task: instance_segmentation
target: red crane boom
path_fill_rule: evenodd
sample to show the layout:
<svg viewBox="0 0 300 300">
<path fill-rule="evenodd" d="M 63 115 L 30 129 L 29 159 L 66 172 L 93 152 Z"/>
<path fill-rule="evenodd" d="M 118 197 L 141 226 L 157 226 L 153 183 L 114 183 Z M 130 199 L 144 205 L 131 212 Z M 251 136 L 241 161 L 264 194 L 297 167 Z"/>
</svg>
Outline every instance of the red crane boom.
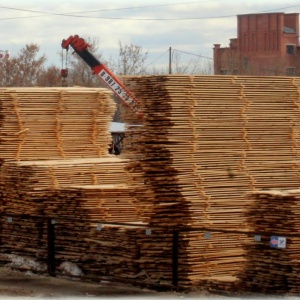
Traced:
<svg viewBox="0 0 300 300">
<path fill-rule="evenodd" d="M 98 75 L 103 82 L 108 86 L 121 101 L 140 117 L 142 117 L 140 110 L 140 106 L 138 100 L 132 96 L 130 92 L 124 85 L 113 73 L 107 66 L 102 63 L 89 52 L 88 49 L 90 46 L 84 39 L 79 37 L 78 35 L 75 35 L 63 40 L 61 45 L 67 52 L 70 46 L 71 46 L 78 56 L 88 64 L 91 68 L 94 74 Z M 68 69 L 61 69 L 61 77 L 66 78 L 68 74 Z"/>
</svg>

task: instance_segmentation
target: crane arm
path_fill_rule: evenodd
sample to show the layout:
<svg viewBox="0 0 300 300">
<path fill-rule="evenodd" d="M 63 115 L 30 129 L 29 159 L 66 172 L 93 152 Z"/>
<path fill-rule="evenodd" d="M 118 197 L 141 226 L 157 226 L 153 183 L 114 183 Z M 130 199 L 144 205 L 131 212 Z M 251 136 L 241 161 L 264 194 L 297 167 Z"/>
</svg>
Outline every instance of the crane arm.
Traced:
<svg viewBox="0 0 300 300">
<path fill-rule="evenodd" d="M 92 70 L 94 74 L 98 75 L 103 82 L 108 86 L 121 101 L 140 117 L 142 117 L 140 110 L 140 106 L 138 100 L 132 96 L 130 92 L 124 85 L 112 72 L 106 65 L 102 63 L 91 53 L 87 50 L 90 46 L 84 39 L 79 37 L 78 35 L 74 35 L 65 40 L 63 40 L 61 45 L 63 49 L 68 50 L 70 46 L 84 62 L 85 61 L 87 65 L 89 65 Z"/>
</svg>

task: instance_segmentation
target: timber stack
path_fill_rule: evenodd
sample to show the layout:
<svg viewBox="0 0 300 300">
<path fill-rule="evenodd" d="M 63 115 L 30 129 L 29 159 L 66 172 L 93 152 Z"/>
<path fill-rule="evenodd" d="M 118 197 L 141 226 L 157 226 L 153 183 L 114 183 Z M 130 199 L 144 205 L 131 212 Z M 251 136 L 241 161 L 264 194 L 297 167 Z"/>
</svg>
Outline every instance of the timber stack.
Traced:
<svg viewBox="0 0 300 300">
<path fill-rule="evenodd" d="M 167 75 L 156 76 L 124 77 L 125 83 L 143 105 L 144 127 L 141 135 L 132 135 L 126 140 L 128 152 L 126 156 L 132 159 L 127 169 L 137 178 L 134 182 L 139 193 L 142 216 L 148 219 L 151 226 L 165 226 L 165 228 L 189 228 L 194 231 L 187 245 L 181 267 L 182 275 L 181 280 L 191 285 L 204 282 L 210 287 L 215 288 L 218 282 L 221 290 L 235 278 L 244 267 L 245 250 L 243 245 L 254 238 L 248 234 L 250 229 L 245 221 L 244 208 L 248 200 L 245 193 L 262 189 L 279 189 L 286 190 L 299 188 L 300 179 L 299 167 L 300 91 L 300 78 L 282 77 L 211 76 L 193 76 Z M 219 233 L 220 243 L 214 243 L 214 260 L 215 264 L 207 262 L 207 267 L 211 269 L 217 265 L 216 271 L 205 277 L 203 263 L 209 257 L 208 252 L 196 251 L 195 245 L 200 245 L 206 231 L 213 237 L 206 242 L 212 245 L 215 231 Z M 216 276 L 217 270 L 226 276 Z M 233 235 L 235 231 L 241 233 Z"/>
<path fill-rule="evenodd" d="M 300 208 L 300 189 L 283 191 L 277 190 L 263 190 L 254 192 L 247 194 L 248 201 L 245 207 L 245 216 L 249 226 L 254 232 L 261 233 L 256 241 L 244 245 L 247 259 L 245 267 L 239 276 L 240 280 L 240 289 L 253 292 L 258 290 L 264 293 L 292 294 L 299 295 L 299 285 L 300 247 L 299 249 L 300 238 L 298 233 L 300 226 L 299 216 Z"/>
<path fill-rule="evenodd" d="M 300 79 L 288 77 L 197 76 L 167 75 L 124 78 L 125 83 L 140 102 L 144 117 L 142 126 L 130 112 L 126 112 L 127 126 L 124 155 L 114 159 L 107 152 L 110 139 L 108 130 L 114 108 L 107 90 L 97 89 L 5 89 L 1 90 L 1 116 L 0 141 L 2 210 L 8 214 L 28 212 L 56 219 L 58 263 L 67 260 L 75 261 L 88 275 L 138 279 L 158 284 L 172 283 L 172 262 L 174 236 L 178 233 L 178 285 L 185 287 L 202 286 L 209 290 L 235 290 L 247 261 L 247 245 L 253 243 L 252 228 L 245 215 L 245 209 L 250 200 L 244 194 L 269 189 L 279 189 L 284 192 L 299 187 Z M 19 222 L 13 218 L 4 218 L 1 250 L 21 253 L 24 249 L 33 255 L 45 257 L 46 229 L 44 222 L 36 224 L 31 236 L 31 223 Z M 106 221 L 134 222 L 137 227 L 107 226 Z M 115 249 L 118 240 L 121 244 Z M 40 248 L 39 254 L 33 252 Z"/>
<path fill-rule="evenodd" d="M 105 89 L 53 88 L 2 88 L 0 91 L 1 105 L 0 110 L 1 118 L 0 134 L 1 138 L 0 151 L 2 159 L 27 160 L 83 158 L 108 156 L 106 147 L 110 143 L 109 126 L 115 106 L 111 99 L 111 93 Z"/>
<path fill-rule="evenodd" d="M 25 256 L 30 255 L 46 260 L 47 252 L 47 217 L 57 221 L 56 239 L 58 263 L 63 261 L 80 258 L 87 244 L 82 242 L 94 227 L 96 221 L 137 221 L 137 212 L 132 191 L 128 185 L 128 177 L 125 171 L 126 160 L 107 154 L 111 139 L 109 128 L 115 108 L 110 92 L 106 89 L 58 88 L 1 88 L 0 93 L 0 113 L 1 117 L 0 136 L 1 179 L 0 183 L 1 199 L 1 210 L 4 214 L 2 218 L 2 240 L 1 249 L 2 253 L 12 253 Z"/>
</svg>

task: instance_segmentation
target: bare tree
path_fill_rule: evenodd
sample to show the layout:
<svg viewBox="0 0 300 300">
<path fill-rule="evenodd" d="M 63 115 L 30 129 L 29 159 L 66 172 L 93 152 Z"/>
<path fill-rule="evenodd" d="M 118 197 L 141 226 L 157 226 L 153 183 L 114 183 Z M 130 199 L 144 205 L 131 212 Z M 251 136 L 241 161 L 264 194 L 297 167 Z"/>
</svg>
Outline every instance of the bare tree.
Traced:
<svg viewBox="0 0 300 300">
<path fill-rule="evenodd" d="M 127 44 L 123 45 L 121 41 L 119 41 L 119 57 L 117 62 L 115 64 L 112 60 L 111 67 L 115 72 L 115 73 L 119 75 L 139 75 L 144 74 L 146 69 L 145 66 L 146 59 L 148 58 L 148 52 L 143 50 L 141 46 L 133 44 L 132 43 L 128 45 Z"/>
<path fill-rule="evenodd" d="M 131 44 L 127 45 L 127 44 L 123 45 L 121 41 L 119 41 L 119 57 L 117 61 L 115 61 L 111 58 L 108 64 L 110 68 L 115 74 L 120 76 L 127 75 L 140 75 L 145 74 L 146 70 L 145 63 L 148 56 L 148 52 L 143 50 L 142 46 Z M 118 97 L 114 97 L 114 99 L 117 104 L 117 108 L 116 112 L 114 116 L 114 121 L 122 121 L 121 105 L 121 101 Z M 122 78 L 119 79 L 122 81 Z"/>
<path fill-rule="evenodd" d="M 43 87 L 54 87 L 61 86 L 62 84 L 61 76 L 60 73 L 60 69 L 57 67 L 52 65 L 52 66 L 45 68 L 41 74 L 40 75 L 37 81 L 37 85 Z"/>
<path fill-rule="evenodd" d="M 5 87 L 11 86 L 10 81 L 11 83 L 11 70 L 12 60 L 6 57 L 2 59 L 1 58 L 0 65 L 0 86 Z"/>
<path fill-rule="evenodd" d="M 46 61 L 45 55 L 38 57 L 37 56 L 40 49 L 38 45 L 34 44 L 30 44 L 21 49 L 18 56 L 14 57 L 10 59 L 6 59 L 2 61 L 2 67 L 0 71 L 1 78 L 0 82 L 1 86 L 23 86 L 21 87 L 30 86 L 36 86 L 40 75 L 41 75 L 44 69 L 44 65 Z"/>
</svg>

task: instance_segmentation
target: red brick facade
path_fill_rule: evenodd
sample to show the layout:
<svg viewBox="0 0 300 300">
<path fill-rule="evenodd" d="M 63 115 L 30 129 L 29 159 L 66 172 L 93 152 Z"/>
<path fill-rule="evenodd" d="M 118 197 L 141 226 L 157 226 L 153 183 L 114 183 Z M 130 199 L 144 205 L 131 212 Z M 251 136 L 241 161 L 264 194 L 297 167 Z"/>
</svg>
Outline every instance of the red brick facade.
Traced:
<svg viewBox="0 0 300 300">
<path fill-rule="evenodd" d="M 289 14 L 281 13 L 265 13 L 261 14 L 237 15 L 237 29 L 238 37 L 230 39 L 229 47 L 222 48 L 219 43 L 214 45 L 214 74 L 238 74 L 259 75 L 300 76 L 300 58 L 299 35 L 299 13 L 293 13 Z"/>
</svg>

